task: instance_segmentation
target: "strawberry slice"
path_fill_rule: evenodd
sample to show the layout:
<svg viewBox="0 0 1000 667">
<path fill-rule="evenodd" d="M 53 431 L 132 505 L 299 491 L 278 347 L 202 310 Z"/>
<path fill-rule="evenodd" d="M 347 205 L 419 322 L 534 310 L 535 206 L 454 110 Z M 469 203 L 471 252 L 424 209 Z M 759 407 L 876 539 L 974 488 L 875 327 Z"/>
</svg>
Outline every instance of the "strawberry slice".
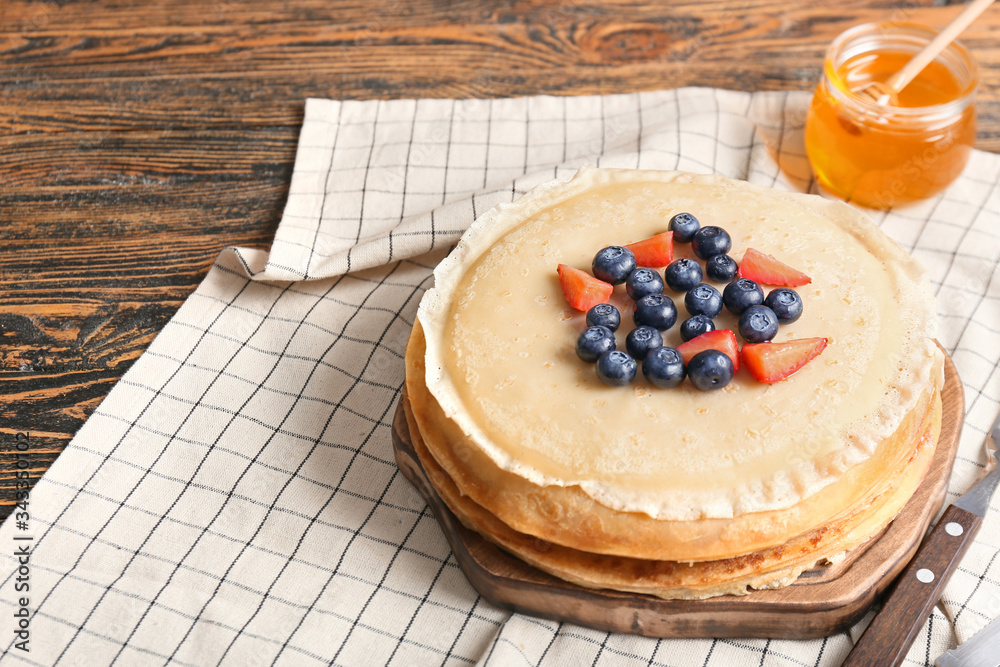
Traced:
<svg viewBox="0 0 1000 667">
<path fill-rule="evenodd" d="M 828 338 L 803 338 L 780 343 L 748 343 L 743 346 L 741 353 L 744 363 L 752 376 L 760 382 L 773 383 L 783 379 L 796 372 L 823 351 L 827 345 Z"/>
<path fill-rule="evenodd" d="M 669 265 L 673 259 L 673 231 L 668 231 L 640 241 L 624 246 L 632 251 L 636 258 L 637 265 L 641 267 L 660 268 Z"/>
<path fill-rule="evenodd" d="M 740 359 L 738 343 L 734 331 L 727 329 L 722 329 L 707 332 L 681 344 L 676 348 L 683 358 L 685 365 L 698 353 L 710 349 L 718 350 L 729 356 L 733 363 L 734 371 L 740 368 Z"/>
<path fill-rule="evenodd" d="M 748 248 L 739 266 L 738 273 L 739 277 L 749 279 L 761 284 L 792 287 L 802 286 L 811 282 L 811 277 L 781 262 L 775 258 L 752 248 Z"/>
<path fill-rule="evenodd" d="M 612 285 L 602 281 L 583 271 L 564 264 L 558 264 L 558 274 L 562 290 L 569 304 L 575 309 L 585 312 L 594 306 L 608 301 L 614 289 Z"/>
</svg>

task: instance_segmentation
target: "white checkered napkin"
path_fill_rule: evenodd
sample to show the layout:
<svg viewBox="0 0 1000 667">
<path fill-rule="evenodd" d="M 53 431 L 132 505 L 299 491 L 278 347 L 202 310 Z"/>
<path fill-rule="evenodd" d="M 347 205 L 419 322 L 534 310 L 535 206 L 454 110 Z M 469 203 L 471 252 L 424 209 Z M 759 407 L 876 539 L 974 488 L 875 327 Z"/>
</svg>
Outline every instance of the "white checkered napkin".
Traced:
<svg viewBox="0 0 1000 667">
<path fill-rule="evenodd" d="M 484 602 L 466 582 L 422 499 L 397 470 L 392 456 L 389 427 L 403 381 L 403 351 L 420 297 L 430 284 L 432 269 L 478 214 L 551 178 L 568 178 L 583 164 L 713 172 L 783 189 L 815 190 L 801 144 L 808 95 L 686 89 L 606 97 L 360 102 L 308 101 L 286 211 L 270 252 L 238 249 L 225 252 L 196 291 L 103 402 L 32 492 L 26 529 L 9 520 L 0 529 L 0 599 L 7 610 L 0 625 L 4 662 L 46 665 L 160 664 L 517 665 L 837 665 L 862 627 L 822 640 L 659 640 L 614 634 L 507 613 Z M 940 197 L 875 219 L 925 264 L 940 298 L 941 341 L 960 368 L 969 412 L 952 483 L 953 499 L 983 471 L 982 439 L 1000 404 L 1000 194 L 1000 157 L 976 152 L 964 177 Z M 1000 614 L 1000 499 L 996 501 L 984 527 L 915 644 L 907 664 L 926 664 Z M 14 615 L 28 597 L 30 652 L 18 649 Z M 12 554 L 18 544 L 30 544 L 29 591 L 18 591 L 19 565 Z"/>
</svg>

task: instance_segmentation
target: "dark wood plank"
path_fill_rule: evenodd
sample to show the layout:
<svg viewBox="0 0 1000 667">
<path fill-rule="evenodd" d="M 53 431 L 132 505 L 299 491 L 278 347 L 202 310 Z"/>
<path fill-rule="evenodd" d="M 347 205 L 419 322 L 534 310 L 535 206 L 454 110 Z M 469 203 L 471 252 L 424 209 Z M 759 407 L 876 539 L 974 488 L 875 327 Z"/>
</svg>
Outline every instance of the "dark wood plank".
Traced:
<svg viewBox="0 0 1000 667">
<path fill-rule="evenodd" d="M 911 2 L 896 10 L 891 3 L 844 2 L 834 7 L 798 6 L 755 0 L 746 2 L 594 3 L 520 2 L 497 9 L 485 2 L 404 4 L 394 0 L 362 8 L 306 2 L 299 11 L 262 2 L 239 8 L 225 4 L 165 3 L 156 11 L 129 12 L 116 8 L 88 15 L 82 25 L 71 4 L 45 14 L 44 27 L 27 32 L 0 32 L 0 38 L 11 45 L 7 71 L 0 74 L 6 93 L 0 118 L 12 131 L 88 128 L 98 132 L 121 128 L 175 126 L 192 123 L 215 125 L 292 124 L 305 94 L 346 98 L 489 97 L 542 93 L 565 94 L 623 92 L 689 85 L 708 85 L 744 89 L 811 89 L 818 77 L 825 47 L 836 34 L 858 22 L 892 18 L 942 25 L 954 12 L 952 8 L 925 8 Z M 964 38 L 982 59 L 992 54 L 995 21 L 974 24 Z M 9 9 L 11 26 L 30 24 L 35 3 L 14 3 Z M 983 99 L 996 102 L 995 68 L 984 67 Z M 995 136 L 994 115 L 986 113 L 985 135 Z M 108 115 L 109 100 L 118 113 Z"/>
<path fill-rule="evenodd" d="M 0 348 L 3 443 L 9 446 L 18 432 L 32 433 L 32 477 L 37 478 L 204 275 L 220 250 L 228 245 L 266 247 L 277 224 L 286 195 L 305 98 L 491 97 L 545 93 L 561 95 L 624 92 L 697 84 L 742 89 L 811 89 L 818 75 L 824 49 L 833 36 L 852 24 L 887 17 L 943 25 L 958 7 L 931 7 L 933 0 L 846 0 L 834 6 L 766 0 L 652 1 L 464 0 L 304 0 L 274 1 L 128 0 L 4 0 L 0 5 L 0 251 Z M 1000 26 L 1000 12 L 992 12 L 971 28 L 965 39 L 983 64 L 979 147 L 1000 151 L 1000 49 L 992 38 Z M 13 501 L 10 452 L 0 453 L 0 518 Z"/>
</svg>

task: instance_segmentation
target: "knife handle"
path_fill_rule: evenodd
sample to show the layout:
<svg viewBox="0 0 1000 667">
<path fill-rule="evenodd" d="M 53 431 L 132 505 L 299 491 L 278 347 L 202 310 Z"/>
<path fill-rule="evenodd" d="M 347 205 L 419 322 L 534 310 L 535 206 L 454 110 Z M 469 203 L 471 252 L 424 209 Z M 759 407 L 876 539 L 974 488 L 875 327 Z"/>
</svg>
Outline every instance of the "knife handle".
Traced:
<svg viewBox="0 0 1000 667">
<path fill-rule="evenodd" d="M 877 613 L 844 662 L 844 667 L 876 666 L 881 667 L 895 666 L 901 664 L 909 648 L 940 597 L 945 585 L 971 544 L 982 522 L 982 517 L 955 506 L 950 505 L 883 601 L 881 610 Z"/>
</svg>

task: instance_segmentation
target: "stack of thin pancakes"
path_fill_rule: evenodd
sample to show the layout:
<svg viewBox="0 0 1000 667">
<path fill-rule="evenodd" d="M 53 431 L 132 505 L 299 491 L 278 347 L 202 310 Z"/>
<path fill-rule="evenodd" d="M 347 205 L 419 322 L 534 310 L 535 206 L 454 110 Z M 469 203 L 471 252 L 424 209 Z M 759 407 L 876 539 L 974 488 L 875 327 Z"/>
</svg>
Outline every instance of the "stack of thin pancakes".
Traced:
<svg viewBox="0 0 1000 667">
<path fill-rule="evenodd" d="M 668 172 L 585 170 L 568 183 L 548 184 L 480 218 L 435 273 L 436 285 L 423 299 L 406 354 L 406 413 L 412 444 L 433 487 L 463 524 L 531 565 L 578 585 L 692 599 L 786 585 L 815 564 L 836 558 L 882 531 L 915 491 L 930 465 L 941 424 L 942 355 L 932 340 L 933 300 L 919 266 L 862 215 L 845 205 L 813 197 L 782 193 L 716 177 Z M 700 392 L 688 383 L 674 389 L 658 389 L 640 379 L 627 387 L 606 387 L 574 351 L 584 318 L 566 305 L 554 271 L 559 262 L 586 269 L 600 247 L 634 242 L 663 231 L 671 215 L 685 210 L 728 230 L 733 239 L 733 257 L 754 246 L 810 274 L 813 283 L 800 289 L 806 307 L 802 319 L 782 329 L 777 340 L 824 336 L 831 341 L 823 355 L 794 375 L 774 385 L 758 383 L 742 370 L 723 391 Z M 624 312 L 621 340 L 630 328 L 630 304 L 618 287 L 612 299 Z M 681 340 L 668 330 L 664 344 L 676 346 Z M 720 315 L 718 328 L 734 326 Z M 679 245 L 675 257 L 691 256 Z"/>
</svg>

